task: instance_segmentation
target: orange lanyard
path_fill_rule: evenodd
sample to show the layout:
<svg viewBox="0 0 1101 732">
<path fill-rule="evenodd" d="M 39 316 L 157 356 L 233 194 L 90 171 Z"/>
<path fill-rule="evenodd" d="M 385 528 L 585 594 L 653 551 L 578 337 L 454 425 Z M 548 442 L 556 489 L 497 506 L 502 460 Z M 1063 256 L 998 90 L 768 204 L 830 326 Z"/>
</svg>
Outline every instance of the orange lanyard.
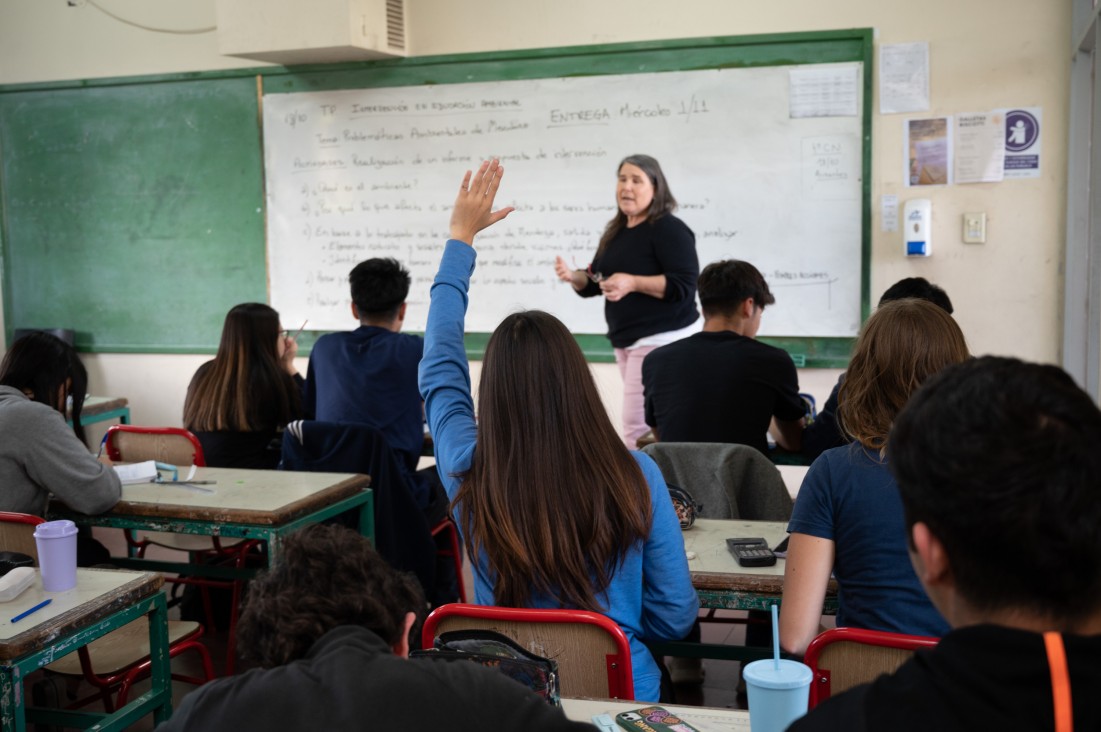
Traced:
<svg viewBox="0 0 1101 732">
<path fill-rule="evenodd" d="M 1050 631 L 1043 634 L 1049 665 L 1052 683 L 1054 710 L 1055 732 L 1073 732 L 1073 717 L 1071 697 L 1071 688 L 1064 644 L 1061 635 L 1056 632 Z"/>
</svg>

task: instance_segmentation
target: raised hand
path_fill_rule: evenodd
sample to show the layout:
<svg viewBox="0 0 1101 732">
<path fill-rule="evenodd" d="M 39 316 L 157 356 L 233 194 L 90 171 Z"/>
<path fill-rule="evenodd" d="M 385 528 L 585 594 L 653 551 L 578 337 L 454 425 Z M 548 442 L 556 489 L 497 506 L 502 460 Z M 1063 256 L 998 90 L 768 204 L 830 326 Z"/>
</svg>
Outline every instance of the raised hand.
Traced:
<svg viewBox="0 0 1101 732">
<path fill-rule="evenodd" d="M 476 173 L 466 172 L 453 208 L 450 224 L 450 237 L 471 245 L 477 233 L 503 219 L 514 210 L 512 206 L 493 211 L 493 204 L 504 171 L 498 160 L 484 161 Z"/>
</svg>

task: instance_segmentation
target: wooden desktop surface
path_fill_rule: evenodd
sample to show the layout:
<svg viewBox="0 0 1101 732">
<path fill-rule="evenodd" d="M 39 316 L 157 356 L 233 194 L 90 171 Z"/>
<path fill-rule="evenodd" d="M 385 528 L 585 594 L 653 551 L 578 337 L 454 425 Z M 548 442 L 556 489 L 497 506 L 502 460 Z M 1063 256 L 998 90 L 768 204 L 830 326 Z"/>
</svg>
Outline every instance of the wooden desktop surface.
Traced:
<svg viewBox="0 0 1101 732">
<path fill-rule="evenodd" d="M 772 549 L 787 536 L 786 522 L 778 522 L 698 519 L 691 529 L 682 532 L 686 551 L 695 553 L 695 557 L 688 561 L 693 586 L 701 594 L 701 606 L 722 609 L 762 609 L 761 604 L 781 599 L 784 584 L 785 558 L 779 558 L 773 567 L 741 567 L 730 553 L 726 545 L 726 538 L 763 538 Z M 829 615 L 836 611 L 837 583 L 831 578 L 828 588 L 824 611 Z"/>
<path fill-rule="evenodd" d="M 370 476 L 360 474 L 234 469 L 226 468 L 198 468 L 193 480 L 215 480 L 215 485 L 192 486 L 152 483 L 123 485 L 121 501 L 107 514 L 187 520 L 273 525 L 283 524 L 369 488 Z M 178 466 L 181 484 L 190 471 L 190 466 Z"/>
<path fill-rule="evenodd" d="M 692 707 L 664 704 L 660 704 L 664 709 L 679 716 L 686 722 L 703 732 L 749 732 L 749 710 L 724 709 L 701 707 Z M 637 701 L 561 698 L 562 708 L 568 718 L 575 721 L 591 723 L 594 715 L 606 714 L 614 720 L 616 714 L 656 705 Z"/>
<path fill-rule="evenodd" d="M 157 573 L 85 568 L 77 568 L 77 585 L 74 589 L 62 592 L 45 592 L 42 588 L 40 575 L 33 584 L 15 599 L 0 603 L 0 663 L 6 664 L 45 647 L 59 638 L 88 626 L 159 591 L 163 583 L 163 576 Z M 51 604 L 15 623 L 10 620 L 48 598 L 52 600 Z"/>
<path fill-rule="evenodd" d="M 121 409 L 128 407 L 128 399 L 123 397 L 88 396 L 85 400 L 82 407 L 82 418 L 100 414 Z"/>
</svg>

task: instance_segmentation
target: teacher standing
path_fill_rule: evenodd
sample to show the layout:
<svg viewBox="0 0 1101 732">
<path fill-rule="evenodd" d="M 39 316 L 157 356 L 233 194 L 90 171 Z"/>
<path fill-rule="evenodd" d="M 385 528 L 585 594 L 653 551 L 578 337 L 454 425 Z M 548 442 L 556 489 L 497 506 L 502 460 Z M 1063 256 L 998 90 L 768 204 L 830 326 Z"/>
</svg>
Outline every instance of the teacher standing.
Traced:
<svg viewBox="0 0 1101 732">
<path fill-rule="evenodd" d="M 632 155 L 620 162 L 616 189 L 617 213 L 607 225 L 588 270 L 571 270 L 560 256 L 556 258 L 555 274 L 584 298 L 603 294 L 608 333 L 624 383 L 623 418 L 623 439 L 632 450 L 638 437 L 646 432 L 641 371 L 643 359 L 656 348 L 698 331 L 695 299 L 699 265 L 695 247 L 695 236 L 686 224 L 672 214 L 677 205 L 658 162 L 648 155 Z"/>
</svg>

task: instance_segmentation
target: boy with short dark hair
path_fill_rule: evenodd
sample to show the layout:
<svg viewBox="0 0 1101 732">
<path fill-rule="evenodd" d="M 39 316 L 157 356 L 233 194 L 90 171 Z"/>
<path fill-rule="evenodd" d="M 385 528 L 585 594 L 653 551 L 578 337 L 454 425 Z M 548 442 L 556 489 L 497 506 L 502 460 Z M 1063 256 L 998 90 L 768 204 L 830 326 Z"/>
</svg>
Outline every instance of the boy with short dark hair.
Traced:
<svg viewBox="0 0 1101 732">
<path fill-rule="evenodd" d="M 642 373 L 645 396 L 645 418 L 659 440 L 667 442 L 707 442 L 745 444 L 767 453 L 767 435 L 771 421 L 775 418 L 774 438 L 782 448 L 798 451 L 803 427 L 804 404 L 798 393 L 797 373 L 792 359 L 785 351 L 755 340 L 764 308 L 776 302 L 760 272 L 750 262 L 727 260 L 709 264 L 698 277 L 698 290 L 704 317 L 703 331 L 655 350 L 644 360 Z"/>
<path fill-rule="evenodd" d="M 361 325 L 355 331 L 326 334 L 317 340 L 311 352 L 304 393 L 306 413 L 322 421 L 366 424 L 381 431 L 410 477 L 414 475 L 423 445 L 424 435 L 423 406 L 417 383 L 418 366 L 423 352 L 423 338 L 401 333 L 411 279 L 409 273 L 393 258 L 373 258 L 360 263 L 350 272 L 351 312 Z M 427 484 L 411 478 L 411 487 L 422 510 L 428 505 Z"/>
<path fill-rule="evenodd" d="M 830 699 L 789 728 L 796 732 L 819 730 L 1040 730 L 1101 729 L 1101 619 L 1101 411 L 1066 373 L 1054 366 L 1031 364 L 1009 358 L 986 357 L 951 366 L 928 381 L 903 410 L 893 428 L 887 449 L 906 513 L 912 562 L 930 598 L 953 628 L 934 650 L 918 653 L 895 673 Z"/>
</svg>

